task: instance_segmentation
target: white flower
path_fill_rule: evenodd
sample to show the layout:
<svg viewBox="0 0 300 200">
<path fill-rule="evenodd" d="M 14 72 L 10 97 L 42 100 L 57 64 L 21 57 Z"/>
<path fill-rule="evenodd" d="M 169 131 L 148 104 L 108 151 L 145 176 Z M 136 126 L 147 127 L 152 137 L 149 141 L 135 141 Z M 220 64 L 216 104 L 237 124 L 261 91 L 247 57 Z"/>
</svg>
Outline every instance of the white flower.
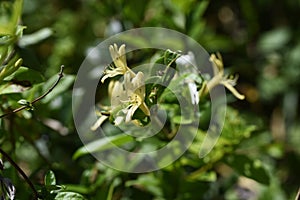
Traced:
<svg viewBox="0 0 300 200">
<path fill-rule="evenodd" d="M 182 55 L 176 60 L 176 64 L 181 67 L 181 72 L 179 75 L 185 76 L 183 75 L 187 73 L 190 74 L 197 74 L 198 72 L 196 68 L 194 67 L 196 66 L 195 55 L 190 51 L 189 50 L 188 54 Z M 199 94 L 198 94 L 196 81 L 194 79 L 190 79 L 186 81 L 189 91 L 192 104 L 194 105 L 198 105 L 199 101 Z"/>
<path fill-rule="evenodd" d="M 190 66 L 188 65 L 196 66 L 195 55 L 194 56 L 193 52 L 189 51 L 187 54 L 183 55 L 182 55 L 176 60 L 176 64 L 178 65 L 185 66 Z"/>
<path fill-rule="evenodd" d="M 214 54 L 213 53 L 210 57 L 210 62 L 211 62 L 213 67 L 214 77 L 210 80 L 209 80 L 207 84 L 207 88 L 208 92 L 210 90 L 217 85 L 220 84 L 224 85 L 233 95 L 239 99 L 243 100 L 245 97 L 245 96 L 239 93 L 234 87 L 236 84 L 238 77 L 238 76 L 232 77 L 234 78 L 229 78 L 229 76 L 228 75 L 224 75 L 224 68 L 221 56 L 220 54 L 217 54 L 217 56 Z"/>
<path fill-rule="evenodd" d="M 104 75 L 101 80 L 102 84 L 105 80 L 105 79 L 114 77 L 118 75 L 124 75 L 127 71 L 131 71 L 129 72 L 134 73 L 128 68 L 126 60 L 125 44 L 121 45 L 119 49 L 118 48 L 118 47 L 115 43 L 114 45 L 110 45 L 109 50 L 115 66 L 111 65 L 104 71 Z"/>
<path fill-rule="evenodd" d="M 150 112 L 147 106 L 144 101 L 145 97 L 145 95 L 144 74 L 142 72 L 138 72 L 135 76 L 135 73 L 134 76 L 131 72 L 127 72 L 124 74 L 124 78 L 122 82 L 118 81 L 116 81 L 111 91 L 111 104 L 112 110 L 117 109 L 122 105 L 124 107 L 120 113 L 120 111 L 116 114 L 119 116 L 115 118 L 115 124 L 118 124 L 122 122 L 122 121 L 129 122 L 132 120 L 132 117 L 137 109 L 139 108 L 143 111 L 145 115 L 149 116 Z M 123 114 L 127 115 L 121 118 L 120 118 Z"/>
<path fill-rule="evenodd" d="M 198 105 L 199 101 L 199 97 L 197 89 L 197 86 L 195 82 L 193 81 L 189 81 L 188 84 L 189 91 L 190 93 L 191 101 L 193 105 Z"/>
<path fill-rule="evenodd" d="M 104 121 L 108 119 L 111 114 L 114 118 L 114 124 L 119 125 L 124 122 L 126 123 L 131 122 L 139 126 L 139 120 L 132 120 L 132 118 L 137 109 L 139 108 L 143 111 L 146 116 L 150 116 L 150 112 L 144 101 L 145 99 L 145 92 L 144 75 L 141 71 L 136 74 L 127 66 L 125 52 L 125 44 L 121 45 L 119 49 L 115 43 L 114 45 L 110 45 L 109 50 L 114 63 L 114 65 L 112 65 L 103 73 L 105 74 L 101 80 L 102 83 L 107 79 L 119 75 L 123 75 L 123 79 L 117 80 L 112 80 L 109 82 L 108 89 L 109 98 L 111 99 L 111 106 L 106 108 L 106 114 L 100 113 L 97 115 L 101 116 L 91 128 L 92 130 L 96 130 Z"/>
</svg>

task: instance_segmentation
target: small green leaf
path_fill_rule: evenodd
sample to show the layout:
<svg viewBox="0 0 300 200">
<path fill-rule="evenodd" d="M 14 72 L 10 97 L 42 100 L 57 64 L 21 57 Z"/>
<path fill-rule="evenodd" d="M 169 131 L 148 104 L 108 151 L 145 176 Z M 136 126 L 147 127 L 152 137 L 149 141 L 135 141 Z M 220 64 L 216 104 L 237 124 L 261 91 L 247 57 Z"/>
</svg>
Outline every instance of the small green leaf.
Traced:
<svg viewBox="0 0 300 200">
<path fill-rule="evenodd" d="M 23 106 L 27 106 L 31 103 L 27 101 L 28 100 L 22 99 L 18 101 L 19 104 Z"/>
<path fill-rule="evenodd" d="M 225 163 L 226 163 L 238 172 L 238 173 L 247 177 L 255 180 L 263 184 L 269 184 L 270 182 L 270 178 L 267 172 L 260 161 L 258 160 L 253 160 L 248 157 L 244 155 L 231 155 L 227 157 L 226 156 Z"/>
<path fill-rule="evenodd" d="M 54 199 L 55 200 L 85 200 L 85 198 L 80 194 L 72 192 L 59 192 Z"/>
<path fill-rule="evenodd" d="M 80 148 L 74 153 L 73 158 L 74 159 L 76 159 L 86 154 L 97 152 L 100 152 L 115 147 L 115 145 L 120 145 L 128 143 L 134 141 L 134 138 L 128 135 L 124 134 L 122 134 L 118 135 L 109 137 L 102 138 L 98 140 L 92 142 Z"/>
<path fill-rule="evenodd" d="M 56 185 L 56 180 L 55 175 L 53 171 L 49 170 L 46 174 L 44 179 L 44 183 L 46 186 L 55 185 Z"/>
</svg>

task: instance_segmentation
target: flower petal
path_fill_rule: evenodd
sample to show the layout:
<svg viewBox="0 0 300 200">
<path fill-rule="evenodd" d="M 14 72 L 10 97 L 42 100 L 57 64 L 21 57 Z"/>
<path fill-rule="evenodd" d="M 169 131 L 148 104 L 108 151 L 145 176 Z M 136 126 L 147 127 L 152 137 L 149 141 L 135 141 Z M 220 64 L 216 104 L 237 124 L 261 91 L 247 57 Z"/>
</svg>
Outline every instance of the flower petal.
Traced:
<svg viewBox="0 0 300 200">
<path fill-rule="evenodd" d="M 108 116 L 103 115 L 101 116 L 100 117 L 90 129 L 93 131 L 97 130 L 97 127 L 98 129 L 107 118 L 108 120 Z"/>
<path fill-rule="evenodd" d="M 222 81 L 221 83 L 236 97 L 241 100 L 245 99 L 245 96 L 241 94 L 234 88 L 232 84 L 231 84 L 226 81 Z"/>
<path fill-rule="evenodd" d="M 138 105 L 133 104 L 132 106 L 131 104 L 131 106 L 128 110 L 125 120 L 125 122 L 130 122 L 132 119 L 132 117 L 134 113 L 138 108 Z"/>
<path fill-rule="evenodd" d="M 222 58 L 220 54 L 218 52 L 217 56 L 214 54 L 211 55 L 209 60 L 211 61 L 209 62 L 212 62 L 213 69 L 214 75 L 221 74 L 223 75 L 224 73 L 224 68 Z"/>
<path fill-rule="evenodd" d="M 114 45 L 110 45 L 109 50 L 114 63 L 117 68 L 119 68 L 125 73 L 127 69 L 126 55 L 125 48 L 125 44 L 121 45 L 121 46 L 118 50 L 118 47 L 115 43 Z"/>
<path fill-rule="evenodd" d="M 145 115 L 150 116 L 150 111 L 148 107 L 144 101 L 143 101 L 141 105 L 139 107 L 144 113 Z"/>
<path fill-rule="evenodd" d="M 121 124 L 124 120 L 124 116 L 117 116 L 114 121 L 114 124 L 117 126 Z"/>
<path fill-rule="evenodd" d="M 197 85 L 193 82 L 189 82 L 188 85 L 189 90 L 191 98 L 191 101 L 193 105 L 197 105 L 199 102 L 199 97 L 197 89 Z"/>
</svg>

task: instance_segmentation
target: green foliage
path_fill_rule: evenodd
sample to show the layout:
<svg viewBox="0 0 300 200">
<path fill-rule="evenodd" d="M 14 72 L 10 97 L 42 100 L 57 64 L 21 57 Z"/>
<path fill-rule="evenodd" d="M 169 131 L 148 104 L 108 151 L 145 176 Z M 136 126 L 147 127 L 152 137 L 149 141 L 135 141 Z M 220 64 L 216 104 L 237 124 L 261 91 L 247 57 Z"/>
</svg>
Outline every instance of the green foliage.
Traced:
<svg viewBox="0 0 300 200">
<path fill-rule="evenodd" d="M 80 148 L 74 153 L 73 158 L 76 159 L 80 157 L 81 156 L 91 153 L 100 152 L 106 150 L 110 148 L 114 148 L 115 145 L 121 145 L 134 141 L 133 137 L 125 134 L 121 134 L 123 135 L 117 135 L 99 139 L 99 140 L 94 141 Z"/>
<path fill-rule="evenodd" d="M 54 199 L 55 200 L 71 199 L 80 200 L 85 200 L 85 198 L 80 194 L 74 192 L 66 191 L 65 186 L 57 185 L 56 182 L 56 178 L 54 172 L 50 170 L 45 174 L 44 181 L 44 185 L 41 189 L 40 195 L 42 199 L 50 200 Z"/>
<path fill-rule="evenodd" d="M 56 180 L 54 172 L 50 170 L 50 172 L 49 170 L 45 176 L 44 180 L 44 184 L 47 186 L 52 185 L 56 185 Z"/>
</svg>

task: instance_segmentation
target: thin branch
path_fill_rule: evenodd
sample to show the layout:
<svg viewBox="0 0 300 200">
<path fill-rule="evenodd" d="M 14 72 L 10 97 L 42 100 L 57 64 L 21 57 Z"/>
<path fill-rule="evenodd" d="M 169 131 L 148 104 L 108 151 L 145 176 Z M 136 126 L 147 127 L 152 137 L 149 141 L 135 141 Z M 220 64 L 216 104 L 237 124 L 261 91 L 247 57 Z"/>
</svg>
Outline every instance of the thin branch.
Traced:
<svg viewBox="0 0 300 200">
<path fill-rule="evenodd" d="M 62 65 L 60 71 L 58 75 L 59 76 L 57 80 L 53 85 L 47 92 L 33 100 L 34 101 L 30 102 L 30 105 L 32 105 L 37 102 L 39 101 L 48 95 L 58 84 L 63 76 L 63 73 L 64 65 Z M 27 106 L 22 106 L 10 112 L 4 114 L 0 116 L 0 118 L 7 117 L 7 116 L 21 111 L 29 107 Z"/>
<path fill-rule="evenodd" d="M 22 169 L 17 165 L 9 155 L 0 148 L 0 152 L 11 164 L 22 176 L 24 179 L 28 184 L 32 190 L 33 191 L 34 199 L 37 200 L 38 200 L 38 193 L 33 184 Z"/>
</svg>

